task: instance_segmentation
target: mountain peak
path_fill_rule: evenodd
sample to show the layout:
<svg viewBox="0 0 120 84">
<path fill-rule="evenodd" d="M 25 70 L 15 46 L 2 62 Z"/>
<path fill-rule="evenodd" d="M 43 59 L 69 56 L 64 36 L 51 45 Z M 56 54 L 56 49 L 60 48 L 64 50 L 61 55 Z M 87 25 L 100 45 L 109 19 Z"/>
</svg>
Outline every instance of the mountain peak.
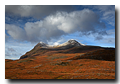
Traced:
<svg viewBox="0 0 120 84">
<path fill-rule="evenodd" d="M 73 39 L 71 39 L 66 42 L 62 44 L 55 46 L 56 47 L 64 49 L 75 47 L 81 46 L 85 46 L 83 45 L 77 41 Z"/>
<path fill-rule="evenodd" d="M 34 47 L 39 47 L 46 48 L 48 45 L 45 43 L 41 41 Z"/>
<path fill-rule="evenodd" d="M 38 43 L 42 44 L 46 44 L 44 42 L 41 41 Z"/>
<path fill-rule="evenodd" d="M 49 45 L 41 41 L 34 47 L 38 47 L 38 46 L 42 48 L 65 48 L 63 49 L 74 47 L 80 46 L 84 46 L 86 45 L 82 44 L 77 41 L 73 39 L 68 40 L 67 42 L 57 45 L 51 46 L 53 45 Z"/>
<path fill-rule="evenodd" d="M 73 39 L 71 39 L 67 42 L 72 43 L 77 43 L 75 42 L 79 43 L 75 40 Z"/>
</svg>

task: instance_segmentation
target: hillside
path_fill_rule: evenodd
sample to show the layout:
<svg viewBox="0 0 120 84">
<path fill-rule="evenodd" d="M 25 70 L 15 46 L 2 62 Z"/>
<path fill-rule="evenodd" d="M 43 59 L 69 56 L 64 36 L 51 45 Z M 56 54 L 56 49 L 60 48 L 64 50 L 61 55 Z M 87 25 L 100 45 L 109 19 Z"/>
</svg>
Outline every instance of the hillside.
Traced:
<svg viewBox="0 0 120 84">
<path fill-rule="evenodd" d="M 49 46 L 46 44 L 40 42 L 30 51 L 25 54 L 26 55 L 21 56 L 19 60 L 11 60 L 5 59 L 5 79 L 115 79 L 115 48 L 107 48 L 96 46 L 80 45 L 80 43 L 73 41 L 73 43 L 68 41 L 68 42 L 64 44 L 64 48 L 63 49 L 63 44 L 55 47 L 51 46 Z"/>
<path fill-rule="evenodd" d="M 86 52 L 92 50 L 100 49 L 103 47 L 95 46 L 87 46 L 78 42 L 77 41 L 72 39 L 73 40 L 70 40 L 62 44 L 54 46 L 49 45 L 42 42 L 38 43 L 32 50 L 28 52 L 24 55 L 19 58 L 22 59 L 29 57 L 41 55 L 41 56 L 45 54 L 48 55 L 50 54 L 48 53 L 53 53 L 51 54 L 58 53 L 79 53 Z"/>
</svg>

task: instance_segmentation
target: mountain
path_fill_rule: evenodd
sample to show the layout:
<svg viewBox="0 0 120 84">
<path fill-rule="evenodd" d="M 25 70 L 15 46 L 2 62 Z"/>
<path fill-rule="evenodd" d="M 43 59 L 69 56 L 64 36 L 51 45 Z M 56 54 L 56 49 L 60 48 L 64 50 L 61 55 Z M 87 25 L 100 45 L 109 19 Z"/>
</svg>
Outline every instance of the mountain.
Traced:
<svg viewBox="0 0 120 84">
<path fill-rule="evenodd" d="M 49 55 L 57 53 L 82 53 L 94 50 L 101 49 L 105 49 L 105 48 L 98 46 L 90 46 L 82 44 L 73 39 L 70 40 L 62 44 L 53 46 L 46 44 L 42 42 L 40 42 L 31 50 L 25 54 L 20 57 L 20 59 L 22 59 L 35 56 L 40 56 Z"/>
<path fill-rule="evenodd" d="M 42 42 L 39 42 L 35 47 L 47 48 L 51 49 L 49 48 L 53 49 L 58 48 L 65 49 L 73 47 L 81 46 L 85 46 L 85 45 L 80 43 L 73 39 L 70 40 L 62 44 L 58 45 L 54 45 L 54 46 L 46 44 Z"/>
<path fill-rule="evenodd" d="M 39 42 L 32 50 L 28 52 L 24 55 L 19 58 L 21 59 L 33 56 L 41 55 L 49 51 L 57 51 L 65 49 L 69 49 L 75 47 L 85 46 L 85 45 L 80 43 L 75 40 L 72 39 L 62 44 L 54 46 L 49 45 L 43 42 Z"/>
<path fill-rule="evenodd" d="M 73 39 L 70 40 L 62 44 L 61 44 L 53 47 L 56 48 L 67 49 L 68 48 L 81 46 L 85 46 L 85 45 L 80 43 Z"/>
<path fill-rule="evenodd" d="M 72 39 L 62 44 L 54 46 L 49 45 L 42 42 L 40 42 L 31 50 L 22 56 L 21 55 L 20 59 L 14 60 L 5 59 L 5 79 L 115 79 L 115 48 L 108 48 L 97 46 L 93 46 L 85 45 L 80 43 L 75 40 Z"/>
<path fill-rule="evenodd" d="M 43 42 L 39 42 L 34 48 L 40 47 L 43 48 L 48 48 L 48 44 L 47 44 Z"/>
</svg>

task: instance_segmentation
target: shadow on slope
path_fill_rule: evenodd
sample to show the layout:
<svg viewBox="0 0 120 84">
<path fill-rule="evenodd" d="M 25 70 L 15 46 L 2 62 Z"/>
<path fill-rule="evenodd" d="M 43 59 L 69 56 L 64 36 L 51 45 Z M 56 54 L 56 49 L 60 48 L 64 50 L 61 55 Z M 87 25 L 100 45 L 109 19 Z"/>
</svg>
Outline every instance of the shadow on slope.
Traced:
<svg viewBox="0 0 120 84">
<path fill-rule="evenodd" d="M 85 59 L 89 59 L 102 60 L 111 61 L 115 61 L 115 49 L 113 48 L 114 49 L 108 48 L 106 49 L 102 49 L 88 52 L 79 56 L 74 57 L 69 60 L 74 60 Z"/>
<path fill-rule="evenodd" d="M 75 47 L 68 49 L 58 51 L 58 53 L 85 53 L 93 50 L 100 49 L 104 49 L 102 47 L 96 46 L 81 46 L 79 47 Z"/>
</svg>

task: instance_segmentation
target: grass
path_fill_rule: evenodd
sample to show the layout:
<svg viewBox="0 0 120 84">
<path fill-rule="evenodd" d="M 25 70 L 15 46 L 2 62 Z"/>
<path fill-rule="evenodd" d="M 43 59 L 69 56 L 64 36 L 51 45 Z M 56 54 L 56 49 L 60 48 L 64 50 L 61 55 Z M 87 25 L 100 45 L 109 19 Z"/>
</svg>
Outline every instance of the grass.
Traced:
<svg viewBox="0 0 120 84">
<path fill-rule="evenodd" d="M 90 55 L 98 56 L 99 58 L 99 54 L 100 54 L 104 57 L 106 53 L 99 53 L 97 50 L 96 52 L 92 53 L 92 54 L 87 52 L 87 55 L 84 54 L 84 55 L 80 57 L 80 55 L 81 53 L 74 54 L 66 53 L 54 53 L 56 54 L 52 53 L 54 52 L 48 53 L 52 55 L 45 54 L 45 56 L 39 56 L 31 57 L 23 59 L 7 62 L 10 60 L 6 60 L 5 65 L 5 78 L 8 79 L 71 79 L 69 78 L 76 79 L 111 79 L 115 79 L 115 61 L 110 61 L 102 60 L 98 60 L 90 58 L 88 58 L 92 56 Z M 75 57 L 79 57 L 80 60 L 73 60 L 71 59 Z M 84 57 L 84 56 L 88 56 L 82 59 L 80 58 Z M 106 69 L 110 69 L 109 71 Z M 108 52 L 111 53 L 111 52 L 112 51 Z M 110 59 L 108 58 L 110 60 L 111 58 Z"/>
<path fill-rule="evenodd" d="M 83 64 L 78 65 L 81 66 L 83 66 Z"/>
<path fill-rule="evenodd" d="M 60 76 L 53 78 L 56 79 L 64 79 L 61 77 L 65 75 L 60 75 Z"/>
<path fill-rule="evenodd" d="M 69 62 L 60 62 L 62 63 L 57 63 L 54 65 L 60 65 L 65 66 L 69 65 Z"/>
<path fill-rule="evenodd" d="M 61 59 L 66 58 L 69 56 L 56 56 L 52 55 L 54 56 L 50 55 L 52 56 L 47 57 L 47 59 L 51 59 L 51 60 L 63 58 Z"/>
<path fill-rule="evenodd" d="M 28 58 L 19 60 L 17 63 L 28 62 L 35 60 L 35 57 L 30 57 Z"/>
</svg>

